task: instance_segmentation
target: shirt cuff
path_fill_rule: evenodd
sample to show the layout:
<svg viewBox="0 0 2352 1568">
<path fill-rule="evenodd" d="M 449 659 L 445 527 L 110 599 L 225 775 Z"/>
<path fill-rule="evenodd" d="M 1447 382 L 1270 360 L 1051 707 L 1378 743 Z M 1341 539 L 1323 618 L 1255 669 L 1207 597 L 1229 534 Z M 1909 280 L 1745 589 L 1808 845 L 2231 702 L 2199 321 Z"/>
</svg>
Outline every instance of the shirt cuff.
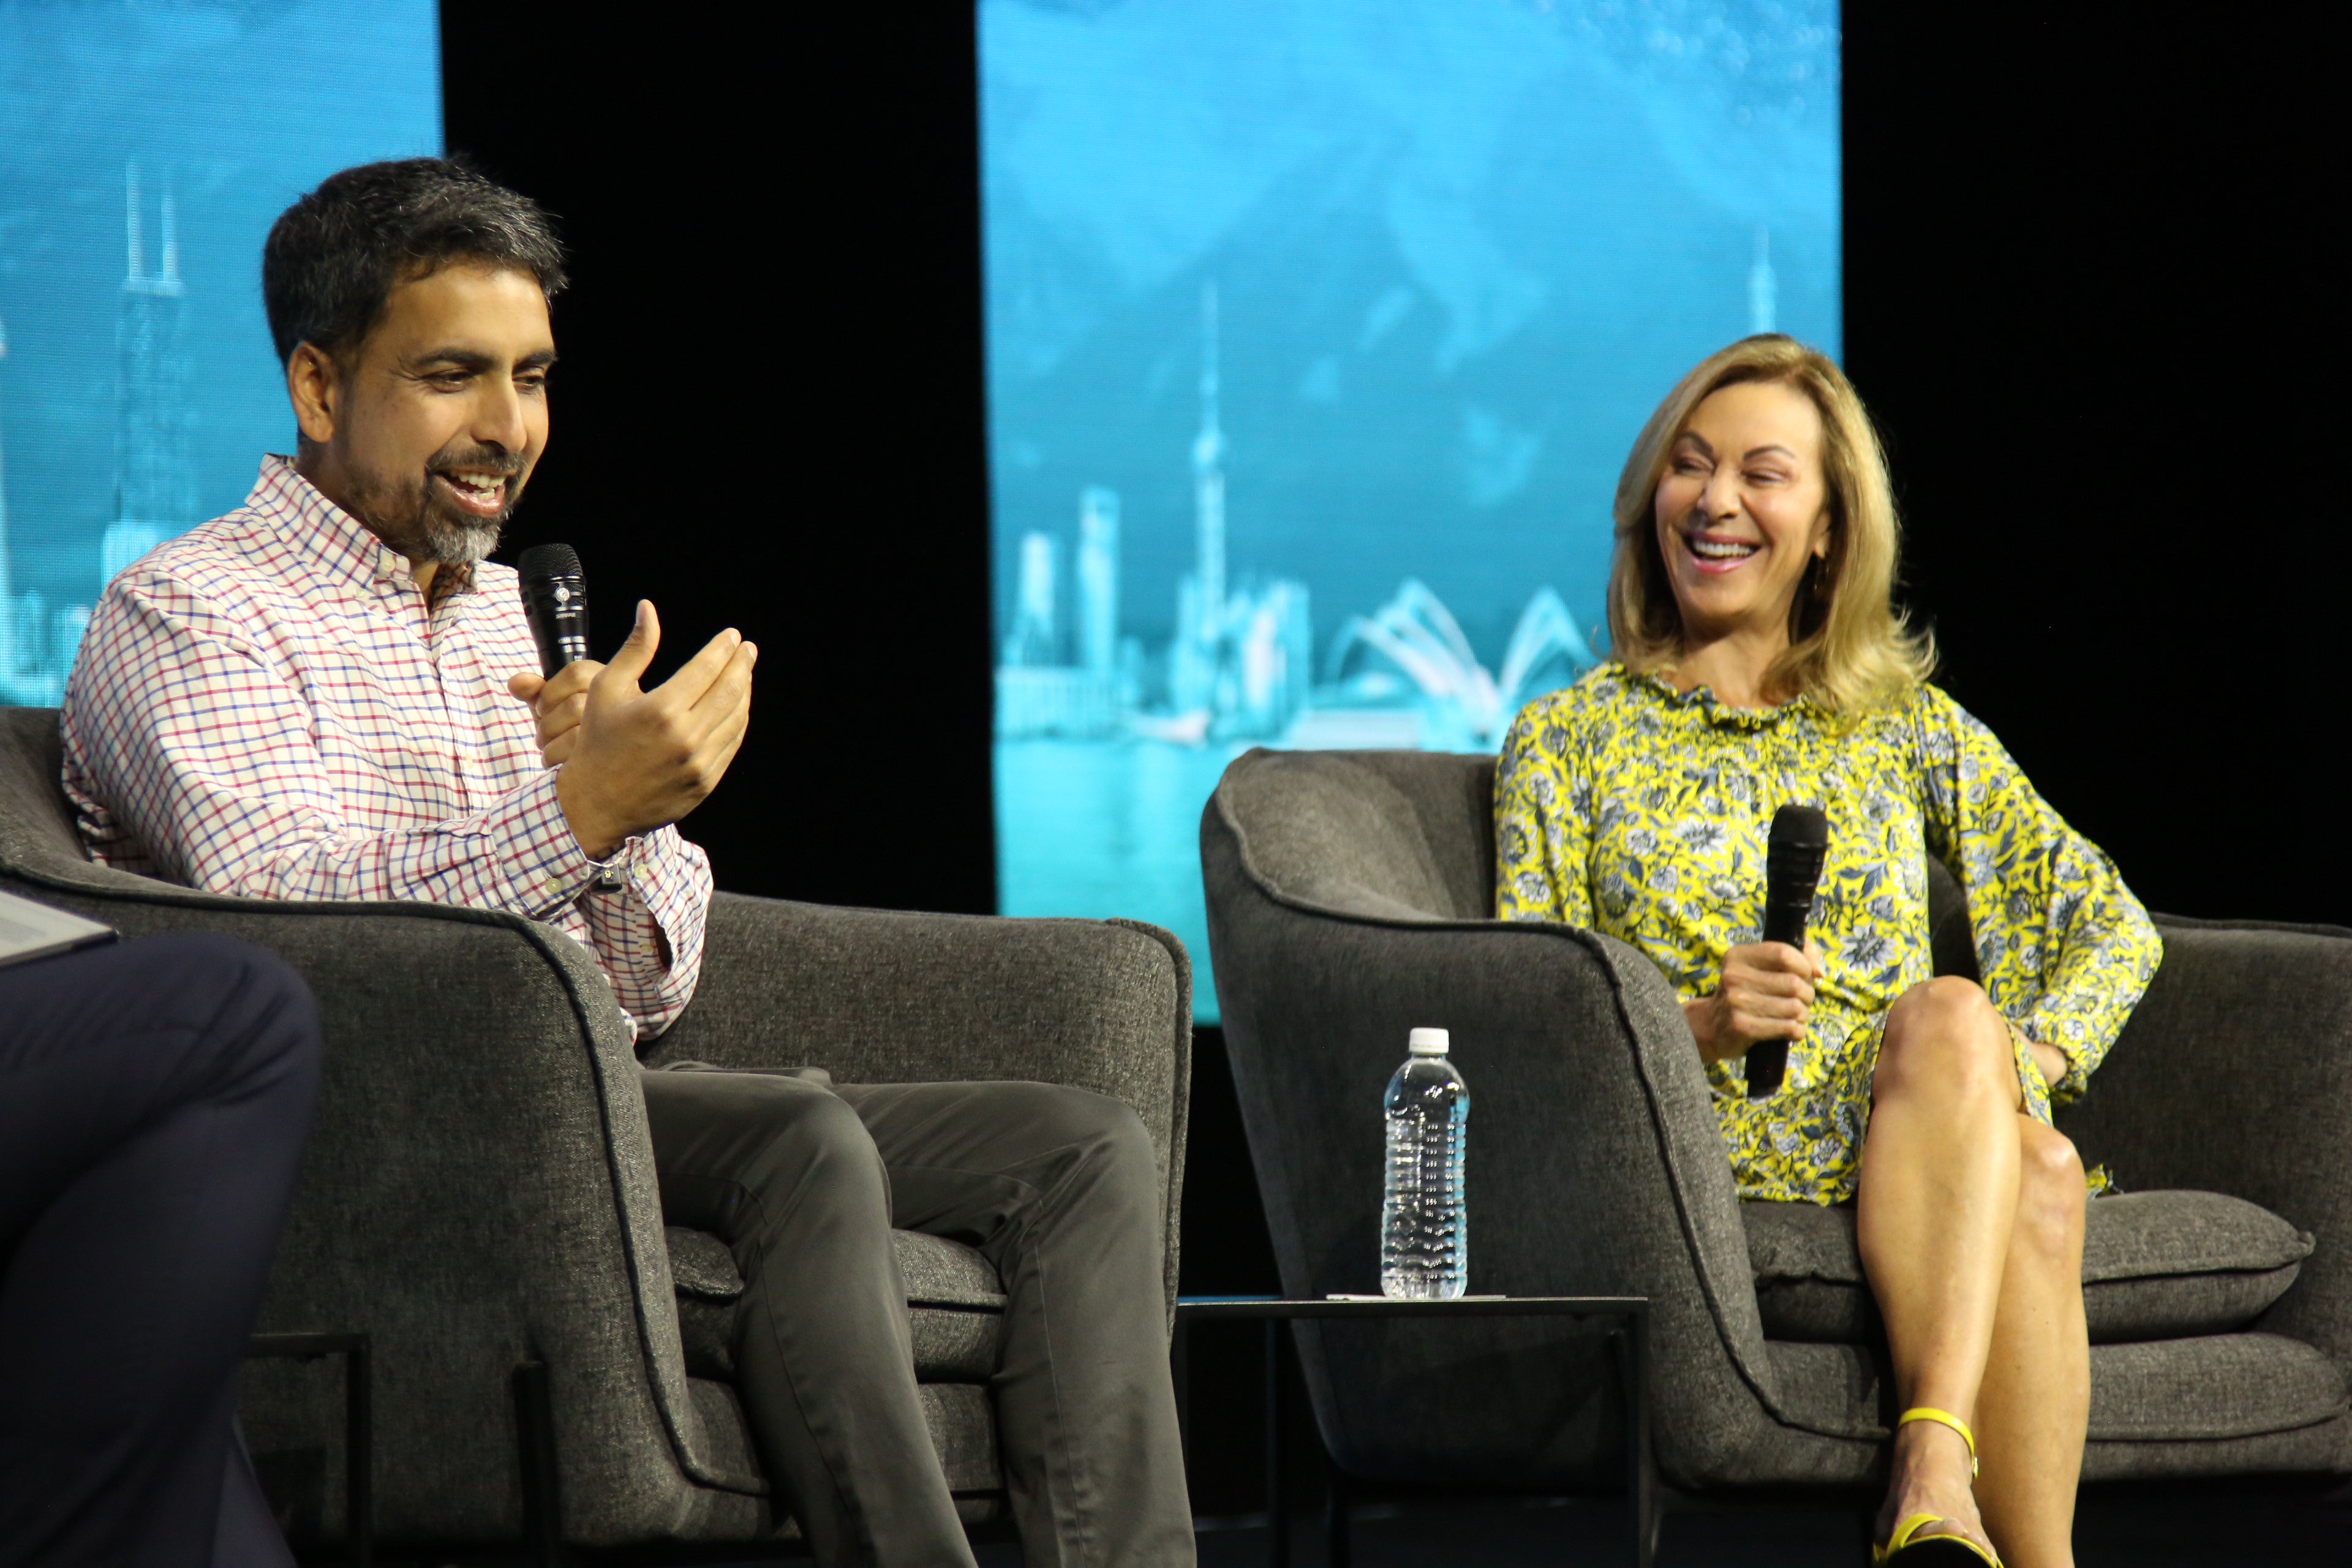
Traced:
<svg viewBox="0 0 2352 1568">
<path fill-rule="evenodd" d="M 512 795 L 490 815 L 487 826 L 498 842 L 500 870 L 509 908 L 532 919 L 548 920 L 581 896 L 614 861 L 593 861 L 581 847 L 563 811 L 556 788 L 557 772 L 550 769 Z"/>
<path fill-rule="evenodd" d="M 586 889 L 583 902 L 593 921 L 619 923 L 614 929 L 625 934 L 636 920 L 647 921 L 662 947 L 647 973 L 674 968 L 699 952 L 702 922 L 711 896 L 707 860 L 699 849 L 682 839 L 673 825 L 631 839 L 595 873 Z M 632 949 L 645 944 L 625 942 Z"/>
</svg>

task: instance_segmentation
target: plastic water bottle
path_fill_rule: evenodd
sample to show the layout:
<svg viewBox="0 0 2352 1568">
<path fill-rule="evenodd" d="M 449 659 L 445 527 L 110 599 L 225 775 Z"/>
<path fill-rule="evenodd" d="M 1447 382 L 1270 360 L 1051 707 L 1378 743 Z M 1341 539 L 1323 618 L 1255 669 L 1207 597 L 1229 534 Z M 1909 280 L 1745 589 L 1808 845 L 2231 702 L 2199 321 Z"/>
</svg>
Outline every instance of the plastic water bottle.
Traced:
<svg viewBox="0 0 2352 1568">
<path fill-rule="evenodd" d="M 1387 1154 L 1381 1235 L 1381 1290 L 1388 1299 L 1449 1300 L 1462 1297 L 1467 1285 L 1467 1234 L 1465 1193 L 1465 1133 L 1471 1098 L 1462 1077 L 1448 1059 L 1449 1036 L 1444 1028 L 1414 1028 L 1410 1032 L 1410 1057 L 1390 1079 L 1384 1097 Z"/>
</svg>

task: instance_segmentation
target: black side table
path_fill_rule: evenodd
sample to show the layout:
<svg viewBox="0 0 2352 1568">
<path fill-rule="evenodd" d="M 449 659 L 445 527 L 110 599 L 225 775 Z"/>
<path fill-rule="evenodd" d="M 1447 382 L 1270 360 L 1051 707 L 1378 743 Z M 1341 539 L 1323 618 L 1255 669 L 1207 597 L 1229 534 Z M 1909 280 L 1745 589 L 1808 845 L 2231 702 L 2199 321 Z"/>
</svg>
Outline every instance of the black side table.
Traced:
<svg viewBox="0 0 2352 1568">
<path fill-rule="evenodd" d="M 1288 1505 L 1284 1486 L 1280 1326 L 1300 1319 L 1444 1318 L 1552 1316 L 1614 1318 L 1621 1325 L 1610 1337 L 1628 1417 L 1626 1465 L 1633 1562 L 1636 1568 L 1651 1568 L 1655 1541 L 1647 1394 L 1649 1300 L 1643 1297 L 1467 1298 L 1451 1300 L 1402 1300 L 1381 1299 L 1287 1300 L 1267 1297 L 1201 1297 L 1178 1299 L 1171 1351 L 1180 1421 L 1189 1452 L 1189 1335 L 1194 1322 L 1255 1321 L 1265 1324 L 1265 1454 L 1270 1568 L 1289 1568 Z M 1330 1568 L 1349 1568 L 1351 1555 L 1344 1476 L 1331 1465 L 1333 1494 L 1328 1523 Z"/>
<path fill-rule="evenodd" d="M 346 1561 L 357 1568 L 372 1568 L 373 1545 L 372 1375 L 371 1339 L 366 1332 L 275 1332 L 252 1335 L 246 1353 L 247 1359 L 291 1359 L 307 1362 L 336 1353 L 345 1357 L 346 1443 L 345 1461 L 347 1548 Z"/>
</svg>

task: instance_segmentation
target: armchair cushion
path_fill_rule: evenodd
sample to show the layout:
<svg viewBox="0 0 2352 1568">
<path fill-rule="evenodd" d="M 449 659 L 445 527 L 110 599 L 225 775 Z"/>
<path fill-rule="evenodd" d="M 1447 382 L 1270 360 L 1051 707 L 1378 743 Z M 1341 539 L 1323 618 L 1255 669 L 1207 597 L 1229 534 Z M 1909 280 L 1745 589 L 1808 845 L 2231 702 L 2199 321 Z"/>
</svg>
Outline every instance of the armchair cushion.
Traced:
<svg viewBox="0 0 2352 1568">
<path fill-rule="evenodd" d="M 2119 1343 L 2221 1333 L 2249 1326 L 2292 1286 L 2314 1246 L 2314 1237 L 2253 1204 L 2215 1193 L 2169 1190 L 2099 1198 L 2088 1207 L 2083 1270 L 2090 1336 L 2093 1343 Z M 1765 1333 L 1771 1340 L 1843 1344 L 1867 1344 L 1881 1336 L 1877 1313 L 1862 1271 L 1852 1206 L 1752 1202 L 1740 1205 Z"/>
<path fill-rule="evenodd" d="M 2194 1457 L 2176 1447 L 2170 1455 L 2143 1454 L 2140 1464 L 2108 1445 L 2172 1445 L 2263 1438 L 2249 1451 L 2253 1462 L 2224 1466 L 2224 1469 L 2290 1471 L 2333 1468 L 2341 1432 L 2332 1426 L 2352 1403 L 2344 1374 L 2324 1353 L 2300 1341 L 2269 1333 L 2245 1332 L 2091 1347 L 2086 1479 L 2179 1471 L 2184 1458 L 2196 1471 Z M 1885 1430 L 1894 1395 L 1882 1359 L 1860 1345 L 1771 1342 L 1767 1352 L 1780 1379 L 1815 1425 Z"/>
</svg>

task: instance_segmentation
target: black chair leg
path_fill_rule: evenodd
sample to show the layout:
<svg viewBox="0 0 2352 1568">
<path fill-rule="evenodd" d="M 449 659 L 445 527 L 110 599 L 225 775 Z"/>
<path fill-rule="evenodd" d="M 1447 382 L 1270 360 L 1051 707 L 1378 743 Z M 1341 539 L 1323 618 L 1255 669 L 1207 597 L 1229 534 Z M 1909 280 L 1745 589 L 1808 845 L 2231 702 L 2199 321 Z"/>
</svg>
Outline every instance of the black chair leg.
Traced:
<svg viewBox="0 0 2352 1568">
<path fill-rule="evenodd" d="M 549 1370 L 545 1363 L 534 1360 L 518 1365 L 512 1378 L 527 1549 L 534 1568 L 560 1568 L 566 1559 L 562 1542 L 561 1513 Z"/>
<path fill-rule="evenodd" d="M 350 1544 L 348 1559 L 354 1568 L 373 1568 L 373 1423 L 372 1401 L 373 1390 L 372 1345 L 367 1334 L 357 1334 L 346 1356 L 346 1510 Z"/>
<path fill-rule="evenodd" d="M 347 1540 L 344 1560 L 354 1568 L 373 1568 L 373 1413 L 372 1340 L 366 1332 L 273 1331 L 250 1335 L 246 1353 L 248 1358 L 289 1359 L 308 1364 L 324 1355 L 338 1354 L 345 1357 L 345 1496 Z"/>
</svg>

